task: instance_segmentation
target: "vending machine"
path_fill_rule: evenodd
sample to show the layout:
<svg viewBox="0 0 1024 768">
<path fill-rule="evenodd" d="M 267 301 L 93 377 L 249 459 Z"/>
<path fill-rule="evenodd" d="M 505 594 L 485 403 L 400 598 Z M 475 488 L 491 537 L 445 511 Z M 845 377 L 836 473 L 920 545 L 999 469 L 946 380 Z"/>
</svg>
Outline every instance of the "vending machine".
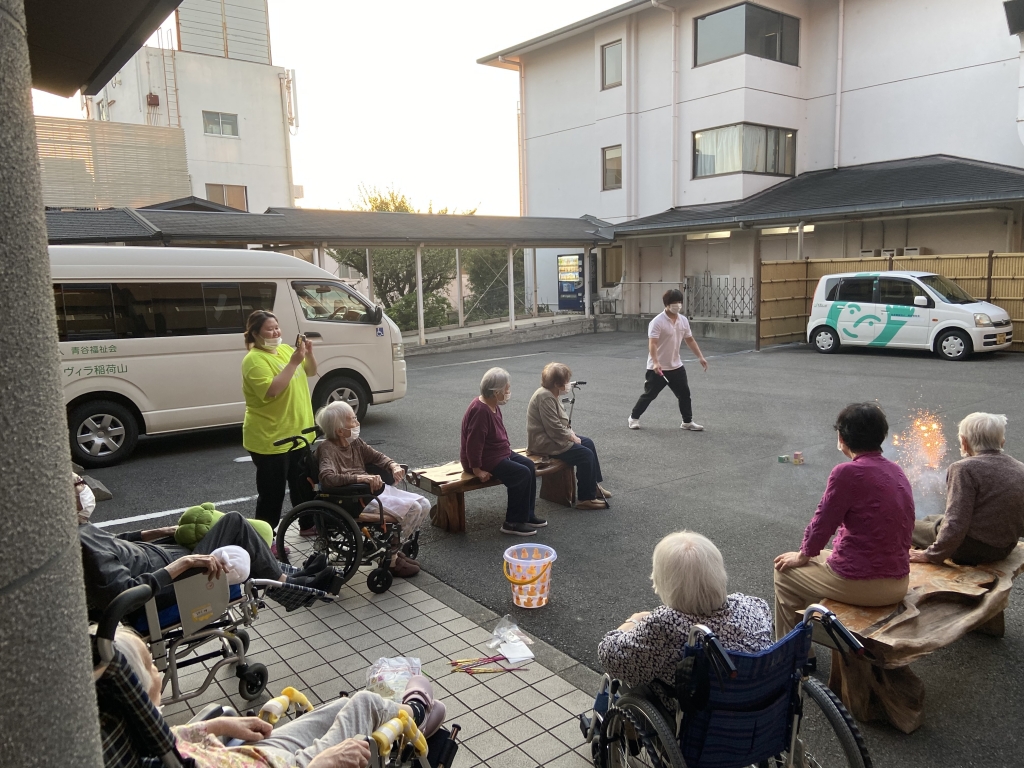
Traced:
<svg viewBox="0 0 1024 768">
<path fill-rule="evenodd" d="M 584 307 L 584 297 L 583 254 L 573 254 L 571 255 L 562 255 L 557 257 L 558 273 L 558 310 L 571 310 L 582 311 Z"/>
</svg>

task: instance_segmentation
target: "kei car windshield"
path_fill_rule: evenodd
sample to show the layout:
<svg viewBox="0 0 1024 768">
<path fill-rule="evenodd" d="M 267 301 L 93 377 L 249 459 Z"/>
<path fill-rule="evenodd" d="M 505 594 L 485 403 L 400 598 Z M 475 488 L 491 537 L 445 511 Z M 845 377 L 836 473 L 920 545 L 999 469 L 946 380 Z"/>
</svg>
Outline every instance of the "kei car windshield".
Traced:
<svg viewBox="0 0 1024 768">
<path fill-rule="evenodd" d="M 944 302 L 952 304 L 968 304 L 975 303 L 977 300 L 972 297 L 959 286 L 944 276 L 938 275 L 928 275 L 917 278 L 923 283 L 937 293 Z"/>
</svg>

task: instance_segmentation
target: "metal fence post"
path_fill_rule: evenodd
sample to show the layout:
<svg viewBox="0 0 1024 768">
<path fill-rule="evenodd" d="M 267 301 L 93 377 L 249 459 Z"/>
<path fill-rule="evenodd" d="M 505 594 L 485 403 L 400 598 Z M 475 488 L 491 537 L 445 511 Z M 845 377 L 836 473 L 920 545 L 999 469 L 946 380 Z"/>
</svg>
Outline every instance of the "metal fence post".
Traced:
<svg viewBox="0 0 1024 768">
<path fill-rule="evenodd" d="M 754 246 L 754 275 L 752 288 L 753 292 L 753 308 L 755 324 L 755 351 L 760 351 L 761 347 L 761 291 L 762 265 L 760 247 L 760 231 L 755 231 Z"/>
</svg>

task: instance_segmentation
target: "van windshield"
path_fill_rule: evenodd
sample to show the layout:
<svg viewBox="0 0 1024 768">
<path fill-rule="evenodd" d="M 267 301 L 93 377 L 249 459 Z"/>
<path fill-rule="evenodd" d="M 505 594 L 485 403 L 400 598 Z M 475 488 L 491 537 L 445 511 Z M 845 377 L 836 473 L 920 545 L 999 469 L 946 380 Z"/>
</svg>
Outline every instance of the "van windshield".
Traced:
<svg viewBox="0 0 1024 768">
<path fill-rule="evenodd" d="M 944 302 L 952 304 L 967 304 L 976 303 L 976 299 L 972 297 L 954 282 L 943 276 L 934 274 L 918 277 L 919 280 L 934 291 Z"/>
</svg>

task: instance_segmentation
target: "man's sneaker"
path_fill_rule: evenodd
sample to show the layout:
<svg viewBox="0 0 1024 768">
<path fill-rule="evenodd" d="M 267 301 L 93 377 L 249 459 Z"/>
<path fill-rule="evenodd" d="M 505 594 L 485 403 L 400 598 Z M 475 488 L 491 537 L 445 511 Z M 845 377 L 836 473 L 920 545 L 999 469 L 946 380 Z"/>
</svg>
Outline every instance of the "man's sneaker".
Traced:
<svg viewBox="0 0 1024 768">
<path fill-rule="evenodd" d="M 629 416 L 628 421 L 628 425 L 629 429 L 640 429 L 640 424 L 639 419 L 635 419 Z"/>
<path fill-rule="evenodd" d="M 532 536 L 537 534 L 536 529 L 525 523 L 518 523 L 505 521 L 501 526 L 500 530 L 503 534 L 522 536 Z"/>
<path fill-rule="evenodd" d="M 685 421 L 681 423 L 681 429 L 692 431 L 704 431 L 704 426 L 698 424 L 692 421 L 690 422 L 685 422 Z"/>
<path fill-rule="evenodd" d="M 547 526 L 547 520 L 539 517 L 535 517 L 524 524 L 529 527 L 534 529 L 541 528 Z"/>
</svg>

